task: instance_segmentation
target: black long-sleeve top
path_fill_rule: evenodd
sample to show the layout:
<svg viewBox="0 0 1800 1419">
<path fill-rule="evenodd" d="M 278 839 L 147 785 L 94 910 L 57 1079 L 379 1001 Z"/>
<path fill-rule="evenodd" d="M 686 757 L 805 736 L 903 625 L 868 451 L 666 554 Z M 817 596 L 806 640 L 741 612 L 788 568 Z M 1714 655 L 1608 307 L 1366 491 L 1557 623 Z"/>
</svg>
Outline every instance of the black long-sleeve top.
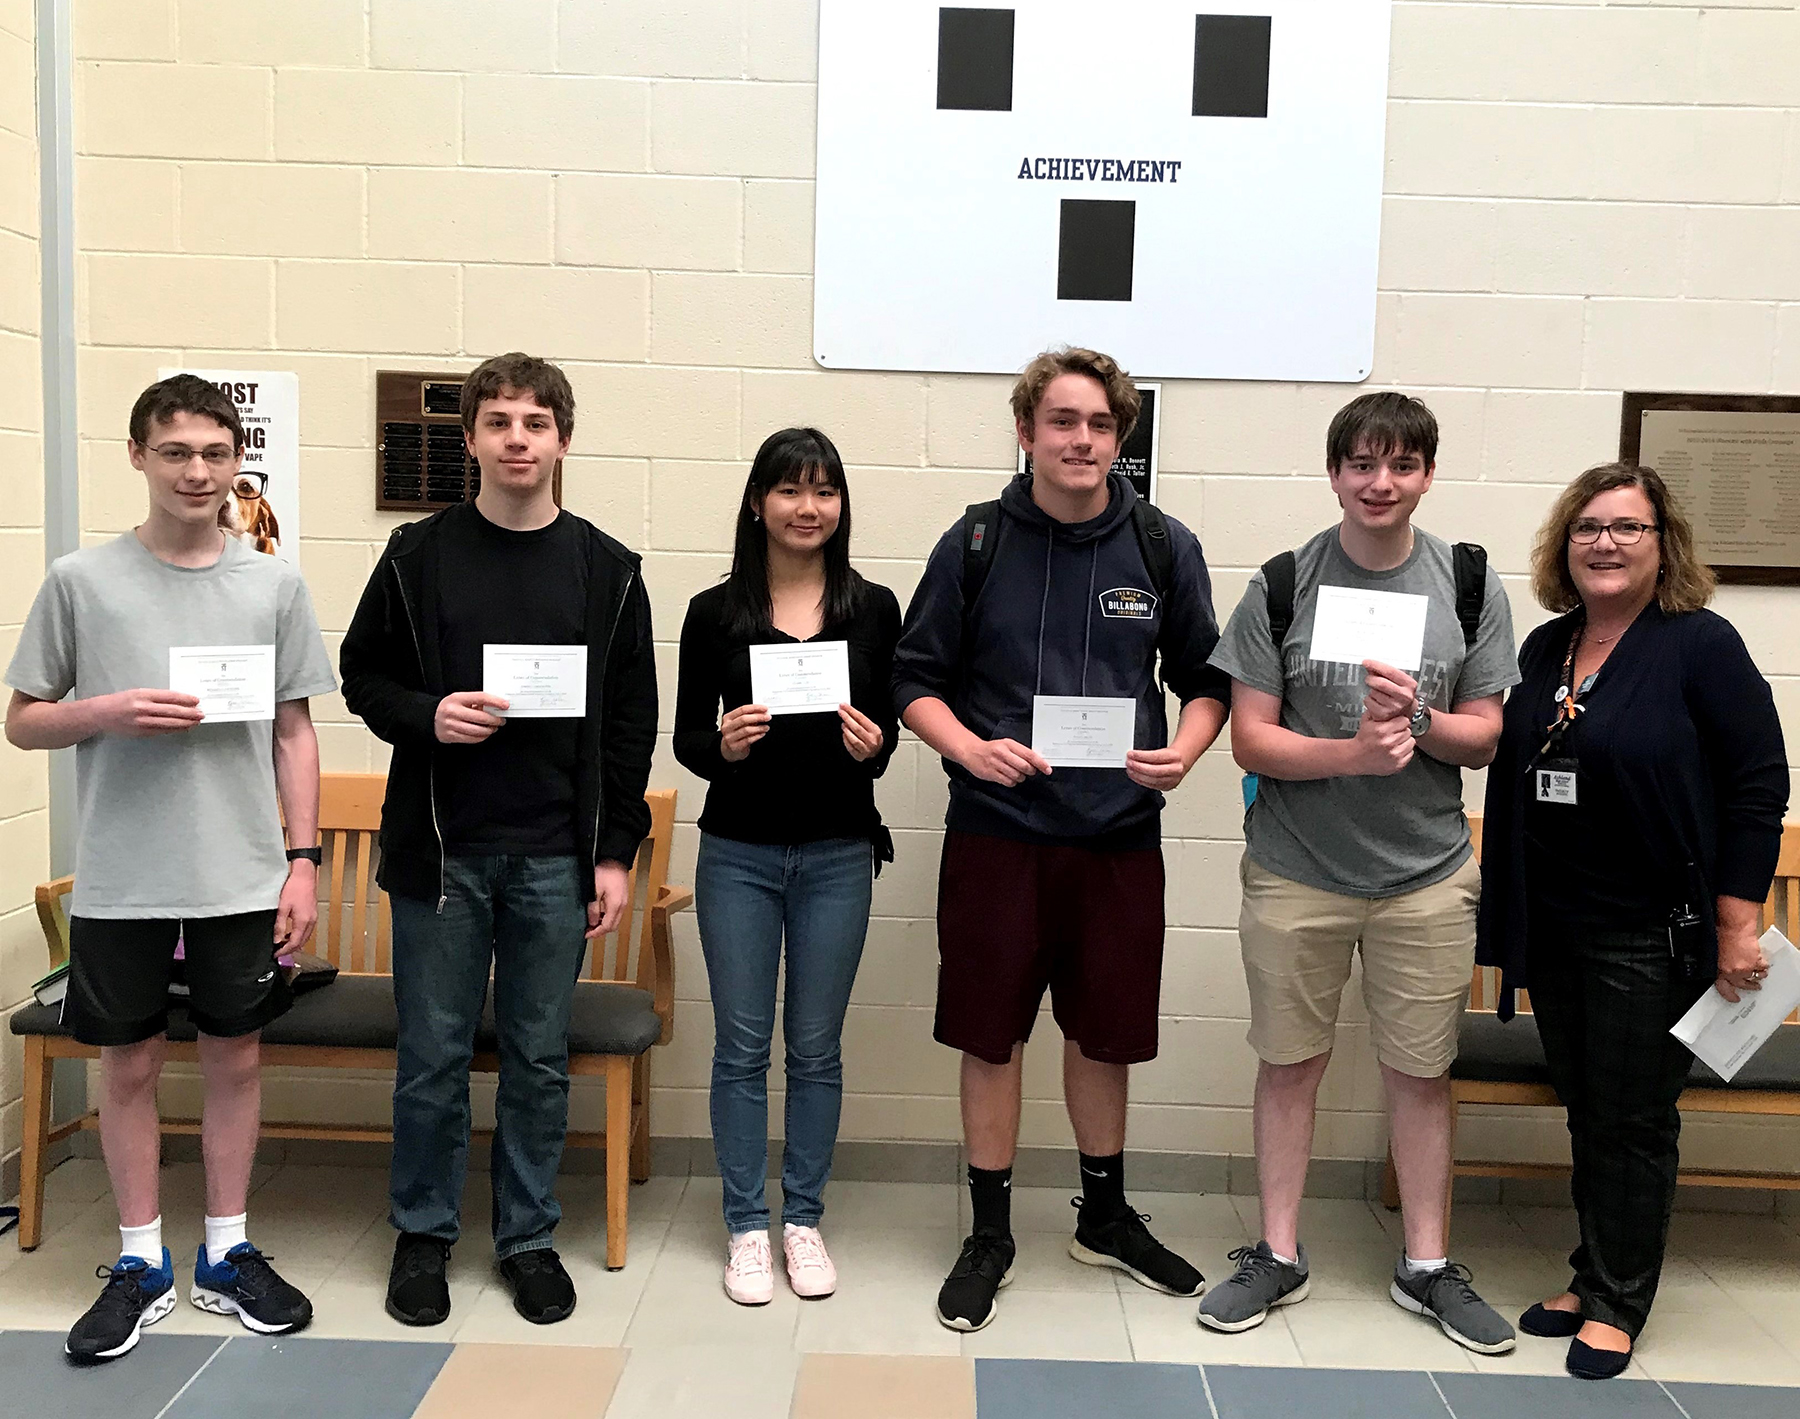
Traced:
<svg viewBox="0 0 1800 1419">
<path fill-rule="evenodd" d="M 836 838 L 869 838 L 882 860 L 891 860 L 891 841 L 875 806 L 873 783 L 885 770 L 895 748 L 899 725 L 890 690 L 893 656 L 902 621 L 897 599 L 887 587 L 869 582 L 857 614 L 845 622 L 825 624 L 814 640 L 847 642 L 852 705 L 879 725 L 885 738 L 878 754 L 860 763 L 845 749 L 839 716 L 825 713 L 779 715 L 743 760 L 732 764 L 720 753 L 720 714 L 751 703 L 750 645 L 798 643 L 774 628 L 748 637 L 727 631 L 723 584 L 692 598 L 681 634 L 673 748 L 679 763 L 710 783 L 699 825 L 703 833 L 758 844 L 792 844 Z"/>
<path fill-rule="evenodd" d="M 1708 951 L 1716 954 L 1715 898 L 1721 894 L 1761 903 L 1769 891 L 1778 859 L 1790 785 L 1783 734 L 1770 689 L 1731 623 L 1708 610 L 1670 617 L 1652 602 L 1625 633 L 1588 692 L 1576 739 L 1581 775 L 1603 784 L 1603 798 L 1624 816 L 1616 831 L 1631 836 L 1648 855 L 1648 872 L 1635 879 L 1662 900 L 1642 903 L 1663 913 L 1685 904 L 1701 915 Z M 1520 652 L 1521 681 L 1506 704 L 1501 740 L 1487 779 L 1477 960 L 1503 969 L 1502 1016 L 1511 1016 L 1512 991 L 1525 983 L 1529 917 L 1533 902 L 1568 901 L 1568 882 L 1560 893 L 1533 890 L 1530 873 L 1548 866 L 1545 854 L 1527 845 L 1533 758 L 1543 743 L 1568 646 L 1581 614 L 1578 610 L 1540 627 L 1527 638 Z"/>
</svg>

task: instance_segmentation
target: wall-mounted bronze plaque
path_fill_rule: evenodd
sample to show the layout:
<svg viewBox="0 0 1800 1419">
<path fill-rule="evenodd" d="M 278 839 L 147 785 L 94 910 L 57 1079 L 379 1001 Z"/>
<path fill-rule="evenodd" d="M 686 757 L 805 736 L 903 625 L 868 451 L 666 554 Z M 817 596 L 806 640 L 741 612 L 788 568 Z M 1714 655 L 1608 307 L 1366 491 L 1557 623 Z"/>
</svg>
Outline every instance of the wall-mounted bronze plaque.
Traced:
<svg viewBox="0 0 1800 1419">
<path fill-rule="evenodd" d="M 1629 392 L 1624 395 L 1620 459 L 1653 467 L 1661 474 L 1693 525 L 1698 554 L 1726 582 L 1800 585 L 1800 397 L 1649 393 Z"/>
</svg>

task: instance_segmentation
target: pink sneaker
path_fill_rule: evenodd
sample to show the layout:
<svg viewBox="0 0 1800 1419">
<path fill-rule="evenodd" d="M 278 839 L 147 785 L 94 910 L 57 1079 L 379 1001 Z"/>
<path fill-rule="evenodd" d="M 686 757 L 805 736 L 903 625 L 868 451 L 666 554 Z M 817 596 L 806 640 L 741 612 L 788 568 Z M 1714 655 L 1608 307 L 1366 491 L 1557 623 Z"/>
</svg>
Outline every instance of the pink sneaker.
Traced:
<svg viewBox="0 0 1800 1419">
<path fill-rule="evenodd" d="M 828 1297 L 834 1293 L 837 1282 L 837 1273 L 817 1228 L 785 1224 L 783 1238 L 787 1273 L 793 1292 L 802 1298 L 813 1299 Z"/>
<path fill-rule="evenodd" d="M 731 1238 L 729 1259 L 724 1276 L 724 1287 L 729 1298 L 740 1305 L 757 1306 L 768 1304 L 773 1296 L 772 1255 L 767 1232 L 752 1232 Z"/>
</svg>

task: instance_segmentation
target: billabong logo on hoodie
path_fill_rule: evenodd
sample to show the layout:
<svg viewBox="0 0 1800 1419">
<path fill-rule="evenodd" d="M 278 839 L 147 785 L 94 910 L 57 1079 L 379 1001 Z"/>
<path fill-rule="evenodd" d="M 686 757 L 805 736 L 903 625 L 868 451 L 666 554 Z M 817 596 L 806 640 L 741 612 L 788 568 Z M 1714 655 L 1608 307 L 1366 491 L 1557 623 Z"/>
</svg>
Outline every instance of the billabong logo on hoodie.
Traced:
<svg viewBox="0 0 1800 1419">
<path fill-rule="evenodd" d="M 1099 599 L 1102 615 L 1108 618 L 1142 620 L 1154 618 L 1158 599 L 1150 593 L 1139 589 L 1125 587 L 1117 588 L 1100 593 Z"/>
</svg>

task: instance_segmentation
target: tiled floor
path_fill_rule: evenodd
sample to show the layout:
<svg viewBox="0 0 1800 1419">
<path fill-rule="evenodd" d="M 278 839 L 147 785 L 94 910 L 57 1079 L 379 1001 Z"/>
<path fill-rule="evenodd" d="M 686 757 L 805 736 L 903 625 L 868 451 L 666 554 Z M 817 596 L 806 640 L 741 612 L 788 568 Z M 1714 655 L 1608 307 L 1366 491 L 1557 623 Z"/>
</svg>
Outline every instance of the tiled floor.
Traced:
<svg viewBox="0 0 1800 1419">
<path fill-rule="evenodd" d="M 736 1419 L 940 1419 L 1182 1414 L 1231 1419 L 1284 1415 L 1514 1419 L 1520 1414 L 1760 1419 L 1798 1415 L 1800 1379 L 1800 1227 L 1768 1216 L 1681 1213 L 1656 1314 L 1625 1383 L 1582 1386 L 1561 1376 L 1562 1345 L 1525 1339 L 1510 1357 L 1473 1357 L 1385 1298 L 1398 1220 L 1361 1202 L 1308 1201 L 1303 1225 L 1314 1273 L 1313 1297 L 1243 1336 L 1220 1336 L 1195 1325 L 1192 1306 L 1068 1259 L 1069 1192 L 1020 1189 L 1013 1206 L 1021 1259 L 994 1326 L 964 1337 L 938 1327 L 930 1304 L 966 1223 L 961 1189 L 940 1185 L 834 1183 L 826 1229 L 843 1280 L 836 1298 L 804 1304 L 781 1288 L 773 1305 L 749 1312 L 722 1296 L 717 1180 L 659 1178 L 633 1191 L 630 1265 L 606 1273 L 601 1179 L 565 1177 L 559 1246 L 582 1295 L 570 1321 L 538 1329 L 517 1318 L 476 1234 L 452 1261 L 453 1314 L 446 1325 L 424 1334 L 395 1325 L 381 1308 L 392 1235 L 385 1222 L 385 1175 L 372 1170 L 289 1167 L 258 1173 L 251 1234 L 314 1299 L 318 1318 L 306 1336 L 270 1342 L 183 1304 L 122 1364 L 72 1371 L 61 1356 L 61 1333 L 98 1291 L 93 1268 L 116 1253 L 116 1219 L 99 1164 L 77 1159 L 52 1174 L 44 1246 L 21 1255 L 13 1235 L 0 1239 L 0 1410 L 10 1414 L 102 1414 L 128 1419 L 244 1413 L 370 1419 L 583 1415 L 598 1419 L 726 1414 Z M 1462 1206 L 1456 1214 L 1457 1251 L 1492 1302 L 1512 1314 L 1562 1281 L 1572 1219 L 1562 1210 Z M 1254 1200 L 1210 1195 L 1138 1195 L 1158 1234 L 1216 1278 L 1256 1227 Z M 164 1223 L 172 1250 L 193 1257 L 200 1206 L 198 1169 L 179 1165 L 165 1170 Z M 465 1216 L 486 1219 L 486 1181 L 471 1180 Z"/>
</svg>

